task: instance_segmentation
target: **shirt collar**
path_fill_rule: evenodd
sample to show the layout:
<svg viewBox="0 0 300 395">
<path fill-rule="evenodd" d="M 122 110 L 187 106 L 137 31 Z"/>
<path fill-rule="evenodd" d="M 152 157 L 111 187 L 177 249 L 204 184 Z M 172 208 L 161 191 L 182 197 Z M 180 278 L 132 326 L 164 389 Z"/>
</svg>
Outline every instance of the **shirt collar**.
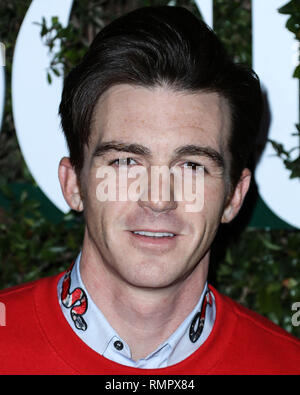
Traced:
<svg viewBox="0 0 300 395">
<path fill-rule="evenodd" d="M 193 344 L 189 337 L 189 330 L 194 317 L 200 310 L 205 296 L 209 290 L 206 282 L 198 302 L 192 311 L 169 338 L 154 351 L 145 358 L 138 361 L 134 361 L 130 358 L 131 354 L 129 346 L 121 338 L 117 332 L 109 323 L 101 311 L 96 305 L 87 291 L 81 278 L 80 271 L 80 264 L 81 252 L 77 258 L 73 266 L 64 278 L 61 279 L 58 284 L 58 299 L 64 315 L 72 328 L 79 337 L 91 348 L 98 353 L 116 362 L 135 367 L 146 367 L 150 368 L 170 366 L 181 361 L 198 349 L 204 342 L 211 332 L 215 319 L 215 307 L 214 298 L 212 294 L 212 303 L 207 305 L 203 330 L 198 340 Z M 114 346 L 115 341 L 121 341 L 123 348 L 117 351 Z M 69 276 L 69 283 L 65 284 L 67 276 Z M 75 313 L 81 313 L 77 317 Z"/>
</svg>

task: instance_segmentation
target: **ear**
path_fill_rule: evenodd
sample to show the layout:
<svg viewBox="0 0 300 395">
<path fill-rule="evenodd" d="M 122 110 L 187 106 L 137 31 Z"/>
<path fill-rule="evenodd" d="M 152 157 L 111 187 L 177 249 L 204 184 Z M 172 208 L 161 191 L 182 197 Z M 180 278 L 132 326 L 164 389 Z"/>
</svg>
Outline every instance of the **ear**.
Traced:
<svg viewBox="0 0 300 395">
<path fill-rule="evenodd" d="M 251 173 L 249 169 L 245 168 L 243 171 L 238 183 L 237 184 L 224 210 L 223 215 L 221 221 L 223 223 L 227 223 L 233 220 L 238 213 L 243 203 L 245 197 L 250 185 L 251 177 Z"/>
<path fill-rule="evenodd" d="M 83 202 L 81 197 L 79 185 L 78 178 L 69 158 L 65 157 L 61 159 L 59 165 L 58 174 L 61 187 L 64 197 L 70 208 L 76 211 L 83 211 Z"/>
</svg>

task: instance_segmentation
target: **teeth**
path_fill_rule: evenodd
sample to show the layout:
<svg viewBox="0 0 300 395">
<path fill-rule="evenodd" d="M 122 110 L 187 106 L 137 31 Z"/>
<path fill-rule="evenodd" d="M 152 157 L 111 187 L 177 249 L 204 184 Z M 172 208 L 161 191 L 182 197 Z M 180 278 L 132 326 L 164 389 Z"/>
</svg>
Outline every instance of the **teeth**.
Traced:
<svg viewBox="0 0 300 395">
<path fill-rule="evenodd" d="M 175 235 L 172 233 L 165 233 L 155 232 L 139 231 L 135 231 L 132 233 L 145 236 L 154 237 L 172 237 Z"/>
</svg>

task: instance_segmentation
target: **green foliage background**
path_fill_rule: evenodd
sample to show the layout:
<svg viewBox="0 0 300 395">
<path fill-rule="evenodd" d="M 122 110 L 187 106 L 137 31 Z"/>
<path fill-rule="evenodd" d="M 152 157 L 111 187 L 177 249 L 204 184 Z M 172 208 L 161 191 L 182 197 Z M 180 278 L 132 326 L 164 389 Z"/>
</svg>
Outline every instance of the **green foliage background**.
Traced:
<svg viewBox="0 0 300 395">
<path fill-rule="evenodd" d="M 80 248 L 83 234 L 83 219 L 73 211 L 58 221 L 53 219 L 50 211 L 46 216 L 41 203 L 31 191 L 35 191 L 37 187 L 26 166 L 19 148 L 13 123 L 10 84 L 13 51 L 17 34 L 31 0 L 8 0 L 0 3 L 0 40 L 6 45 L 6 79 L 7 83 L 5 111 L 0 140 L 0 289 L 53 274 L 65 269 L 76 256 Z M 254 229 L 250 227 L 237 228 L 232 224 L 221 228 L 214 246 L 210 277 L 210 281 L 222 292 L 248 307 L 266 316 L 287 330 L 300 337 L 300 327 L 291 326 L 292 304 L 300 300 L 300 230 L 286 230 Z M 49 26 L 45 20 L 40 21 L 41 38 L 48 47 L 52 55 L 52 60 L 45 75 L 49 82 L 78 62 L 91 42 L 96 32 L 116 17 L 141 6 L 169 4 L 184 6 L 200 16 L 193 0 L 168 1 L 164 0 L 75 0 L 69 26 L 64 29 L 56 17 Z M 236 61 L 251 64 L 252 59 L 251 36 L 251 0 L 214 0 L 214 29 Z M 289 15 L 287 27 L 300 41 L 300 5 L 298 0 L 291 0 L 279 11 Z M 300 157 L 291 159 L 291 152 L 287 151 L 280 142 L 272 141 L 273 146 L 291 172 L 291 177 L 300 177 L 299 167 Z M 61 51 L 53 53 L 54 45 L 58 39 L 61 44 Z M 300 79 L 299 65 L 293 77 Z M 300 129 L 296 124 L 296 131 L 286 131 L 299 135 Z M 266 15 L 266 29 L 268 28 Z"/>
</svg>

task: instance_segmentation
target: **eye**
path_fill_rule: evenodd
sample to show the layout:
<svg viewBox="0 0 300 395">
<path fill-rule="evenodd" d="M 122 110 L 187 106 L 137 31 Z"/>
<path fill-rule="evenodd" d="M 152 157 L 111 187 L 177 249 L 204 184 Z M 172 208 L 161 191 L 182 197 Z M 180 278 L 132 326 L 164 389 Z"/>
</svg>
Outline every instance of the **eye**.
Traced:
<svg viewBox="0 0 300 395">
<path fill-rule="evenodd" d="M 138 163 L 132 158 L 128 157 L 129 158 L 121 158 L 115 159 L 109 162 L 109 165 L 124 166 L 128 166 L 133 165 Z M 135 162 L 136 163 L 131 163 L 131 161 Z"/>
<path fill-rule="evenodd" d="M 183 166 L 186 168 L 192 168 L 193 171 L 198 171 L 200 167 L 201 168 L 204 168 L 205 171 L 205 167 L 202 165 L 201 164 L 189 161 L 187 162 L 185 162 Z"/>
</svg>

